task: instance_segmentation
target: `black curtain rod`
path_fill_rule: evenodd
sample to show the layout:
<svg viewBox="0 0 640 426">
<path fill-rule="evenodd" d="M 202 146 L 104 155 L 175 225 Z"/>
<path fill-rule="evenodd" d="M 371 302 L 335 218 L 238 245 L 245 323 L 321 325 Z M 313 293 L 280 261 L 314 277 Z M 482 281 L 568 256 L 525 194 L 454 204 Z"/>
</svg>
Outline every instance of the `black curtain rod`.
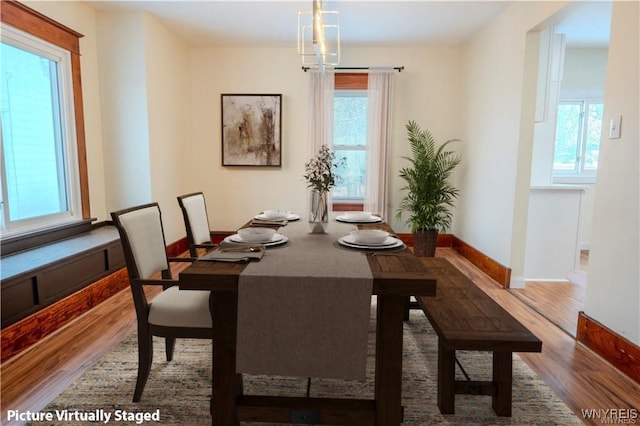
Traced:
<svg viewBox="0 0 640 426">
<path fill-rule="evenodd" d="M 334 67 L 333 70 L 368 70 L 371 68 L 369 67 Z M 397 72 L 401 72 L 404 70 L 404 66 L 399 66 L 401 67 L 394 67 L 393 69 L 399 71 Z M 302 70 L 305 72 L 312 68 L 308 67 L 302 66 Z"/>
</svg>

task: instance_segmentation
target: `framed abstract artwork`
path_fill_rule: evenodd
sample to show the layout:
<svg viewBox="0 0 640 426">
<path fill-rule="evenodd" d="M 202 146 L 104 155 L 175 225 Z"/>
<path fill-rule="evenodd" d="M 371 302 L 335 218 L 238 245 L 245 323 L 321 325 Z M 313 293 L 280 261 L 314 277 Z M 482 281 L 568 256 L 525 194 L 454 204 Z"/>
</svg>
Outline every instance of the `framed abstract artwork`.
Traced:
<svg viewBox="0 0 640 426">
<path fill-rule="evenodd" d="M 281 167 L 281 94 L 221 94 L 222 136 L 222 166 L 242 166 Z"/>
</svg>

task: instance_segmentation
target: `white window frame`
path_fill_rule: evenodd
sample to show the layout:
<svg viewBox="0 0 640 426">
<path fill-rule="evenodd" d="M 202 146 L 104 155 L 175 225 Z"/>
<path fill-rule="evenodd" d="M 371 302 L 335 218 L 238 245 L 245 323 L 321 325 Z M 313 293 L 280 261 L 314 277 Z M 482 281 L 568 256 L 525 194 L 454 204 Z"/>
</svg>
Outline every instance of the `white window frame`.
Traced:
<svg viewBox="0 0 640 426">
<path fill-rule="evenodd" d="M 337 97 L 361 97 L 367 99 L 368 97 L 367 89 L 334 89 L 334 99 Z M 368 139 L 365 133 L 365 145 L 344 145 L 336 144 L 334 139 L 333 148 L 334 152 L 340 150 L 363 151 L 367 152 L 368 144 Z M 342 198 L 337 198 L 334 196 L 332 201 L 336 204 L 362 204 L 364 201 L 364 197 Z"/>
<path fill-rule="evenodd" d="M 3 23 L 0 28 L 2 32 L 2 42 L 49 59 L 57 63 L 58 88 L 60 104 L 60 117 L 62 150 L 65 156 L 64 165 L 65 180 L 68 202 L 68 211 L 26 219 L 13 221 L 9 220 L 9 213 L 5 206 L 7 190 L 5 177 L 2 181 L 2 214 L 0 218 L 0 224 L 2 239 L 28 234 L 33 232 L 51 228 L 82 220 L 82 208 L 76 132 L 71 54 L 68 50 L 64 49 L 16 28 Z M 0 169 L 3 177 L 5 176 L 4 149 L 0 149 Z M 0 131 L 0 148 L 2 143 L 2 137 Z"/>
<path fill-rule="evenodd" d="M 555 163 L 555 145 L 557 141 L 554 139 L 554 145 L 552 163 L 552 182 L 559 184 L 588 184 L 596 182 L 597 174 L 597 170 L 584 170 L 584 152 L 586 148 L 586 133 L 587 121 L 585 117 L 590 104 L 604 104 L 604 96 L 572 96 L 570 97 L 564 97 L 559 101 L 559 105 L 563 103 L 572 103 L 576 104 L 581 103 L 583 108 L 582 113 L 580 140 L 580 152 L 577 166 L 577 170 L 573 171 L 565 170 L 556 170 L 553 166 Z M 605 125 L 603 120 L 602 126 Z M 556 126 L 558 125 L 556 120 Z"/>
</svg>

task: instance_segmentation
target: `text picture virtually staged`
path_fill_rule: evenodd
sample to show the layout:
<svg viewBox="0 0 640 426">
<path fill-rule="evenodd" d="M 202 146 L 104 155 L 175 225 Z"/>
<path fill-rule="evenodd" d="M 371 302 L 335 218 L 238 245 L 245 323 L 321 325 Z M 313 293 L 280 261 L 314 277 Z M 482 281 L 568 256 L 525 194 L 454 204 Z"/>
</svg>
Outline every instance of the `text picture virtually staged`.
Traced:
<svg viewBox="0 0 640 426">
<path fill-rule="evenodd" d="M 255 1 L 1 1 L 1 195 L 1 423 L 9 425 L 173 424 L 206 425 L 293 424 L 343 425 L 522 424 L 640 424 L 640 126 L 640 1 Z"/>
</svg>

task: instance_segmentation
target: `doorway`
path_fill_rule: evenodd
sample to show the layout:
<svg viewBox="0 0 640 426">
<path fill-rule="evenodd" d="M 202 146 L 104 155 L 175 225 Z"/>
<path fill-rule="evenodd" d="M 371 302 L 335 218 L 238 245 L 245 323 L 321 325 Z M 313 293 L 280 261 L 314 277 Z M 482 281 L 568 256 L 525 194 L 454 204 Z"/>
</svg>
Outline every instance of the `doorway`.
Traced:
<svg viewBox="0 0 640 426">
<path fill-rule="evenodd" d="M 591 231 L 591 220 L 595 196 L 596 171 L 584 166 L 588 158 L 597 168 L 597 150 L 578 139 L 597 132 L 597 145 L 606 131 L 600 119 L 597 129 L 587 127 L 584 111 L 575 116 L 584 121 L 578 129 L 577 122 L 568 123 L 564 105 L 578 105 L 603 104 L 611 13 L 611 2 L 582 2 L 569 5 L 534 31 L 536 47 L 539 51 L 533 144 L 524 273 L 524 288 L 515 288 L 510 291 L 572 336 L 576 334 L 578 313 L 583 309 L 585 288 L 588 280 L 588 254 Z M 562 142 L 563 130 L 568 124 L 579 130 L 574 141 Z"/>
</svg>

